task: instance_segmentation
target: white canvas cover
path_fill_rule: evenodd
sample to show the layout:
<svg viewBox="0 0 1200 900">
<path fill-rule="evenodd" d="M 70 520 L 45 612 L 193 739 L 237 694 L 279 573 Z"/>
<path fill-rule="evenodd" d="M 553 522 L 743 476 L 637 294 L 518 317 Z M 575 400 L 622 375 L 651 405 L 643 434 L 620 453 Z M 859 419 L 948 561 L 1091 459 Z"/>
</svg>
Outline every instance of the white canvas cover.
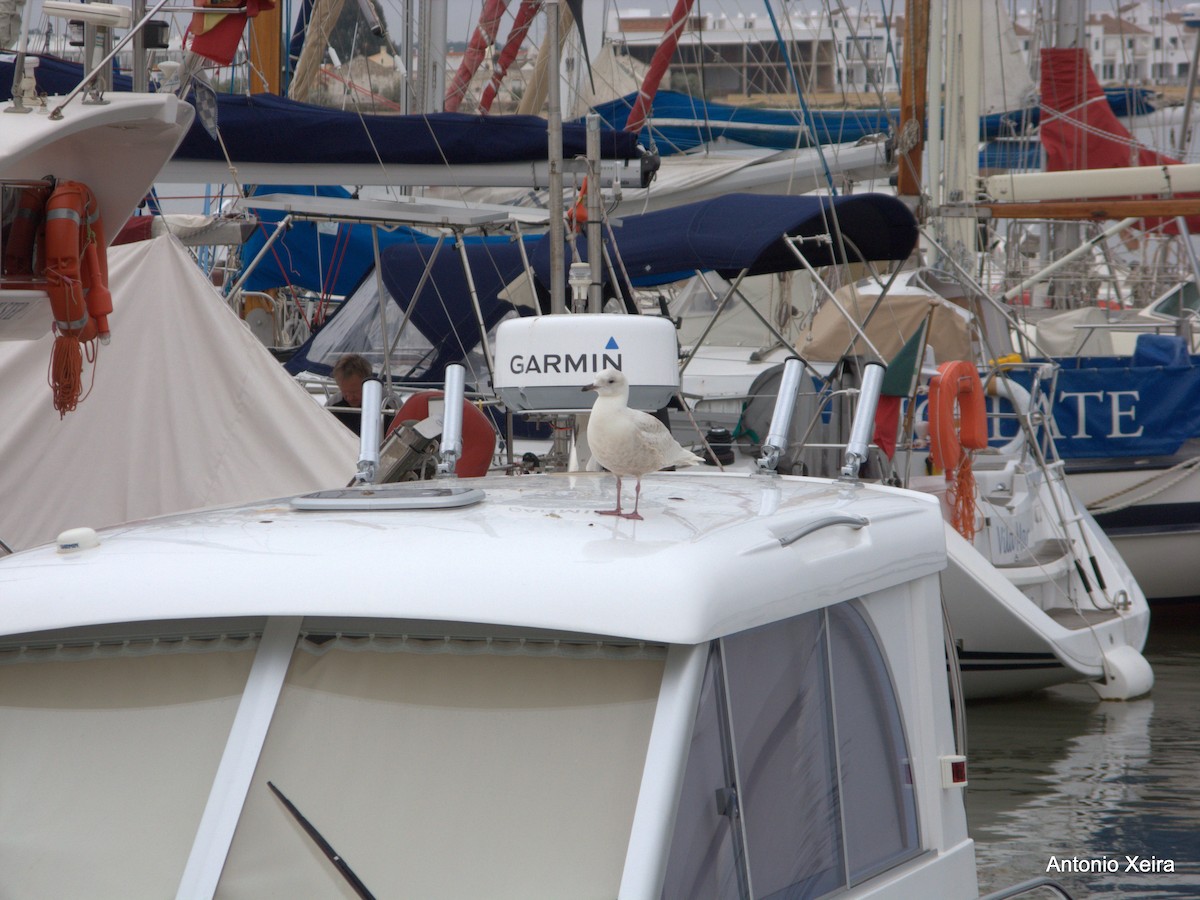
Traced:
<svg viewBox="0 0 1200 900">
<path fill-rule="evenodd" d="M 17 550 L 52 540 L 64 529 L 82 526 L 99 527 L 186 509 L 235 503 L 345 485 L 356 469 L 358 440 L 289 376 L 215 292 L 193 260 L 175 239 L 168 236 L 109 249 L 109 281 L 113 296 L 112 343 L 100 347 L 94 374 L 85 361 L 84 388 L 92 383 L 90 394 L 62 420 L 54 409 L 47 377 L 53 339 L 49 333 L 38 341 L 0 342 L 0 538 Z"/>
</svg>

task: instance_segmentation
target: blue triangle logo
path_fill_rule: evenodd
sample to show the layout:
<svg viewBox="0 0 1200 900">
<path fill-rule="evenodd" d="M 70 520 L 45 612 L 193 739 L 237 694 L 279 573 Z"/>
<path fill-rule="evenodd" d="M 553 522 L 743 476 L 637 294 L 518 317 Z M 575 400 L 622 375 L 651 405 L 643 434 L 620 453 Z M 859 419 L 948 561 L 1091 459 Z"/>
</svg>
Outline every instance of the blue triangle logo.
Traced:
<svg viewBox="0 0 1200 900">
<path fill-rule="evenodd" d="M 606 350 L 618 350 L 619 348 L 616 341 L 615 342 L 615 337 L 611 337 L 605 347 Z"/>
</svg>

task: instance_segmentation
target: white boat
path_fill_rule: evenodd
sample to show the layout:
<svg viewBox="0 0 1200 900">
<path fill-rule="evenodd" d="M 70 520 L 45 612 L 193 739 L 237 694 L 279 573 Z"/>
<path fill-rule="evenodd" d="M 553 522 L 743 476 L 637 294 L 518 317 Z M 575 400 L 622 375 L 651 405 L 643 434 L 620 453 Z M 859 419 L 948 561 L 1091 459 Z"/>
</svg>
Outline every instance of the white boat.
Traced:
<svg viewBox="0 0 1200 900">
<path fill-rule="evenodd" d="M 600 472 L 485 478 L 337 489 L 60 535 L 58 542 L 0 559 L 0 749 L 8 771 L 27 773 L 0 786 L 0 820 L 21 824 L 9 834 L 5 887 L 21 895 L 222 897 L 406 892 L 425 897 L 751 897 L 789 891 L 851 897 L 977 897 L 974 854 L 963 811 L 964 760 L 955 742 L 938 578 L 947 558 L 937 503 L 912 492 L 860 483 L 777 476 L 765 466 L 758 475 L 660 473 L 643 478 L 640 522 L 596 516 L 612 502 L 613 478 Z M 454 472 L 455 428 L 446 417 L 443 472 Z"/>
<path fill-rule="evenodd" d="M 179 243 L 170 236 L 127 246 L 107 247 L 145 196 L 193 121 L 194 108 L 171 93 L 110 92 L 97 82 L 56 97 L 18 87 L 16 99 L 0 104 L 0 195 L 4 207 L 0 285 L 0 413 L 9 424 L 0 440 L 0 449 L 8 463 L 0 477 L 0 545 L 21 550 L 45 542 L 78 520 L 97 527 L 180 510 L 256 499 L 264 494 L 311 489 L 353 475 L 353 436 L 316 407 L 240 323 Z M 65 277 L 39 267 L 53 251 L 45 223 L 48 206 L 57 220 L 77 223 L 71 206 L 54 206 L 55 190 L 72 183 L 82 184 L 94 199 L 95 220 L 68 236 L 68 256 L 96 253 L 99 274 L 81 275 L 91 297 L 105 287 L 111 296 L 110 341 L 80 337 L 80 395 L 72 409 L 56 410 L 46 374 L 64 332 L 53 307 Z M 97 15 L 116 15 L 121 8 L 99 5 Z M 69 16 L 82 6 L 59 4 Z"/>
<path fill-rule="evenodd" d="M 892 460 L 878 454 L 874 474 L 942 497 L 951 562 L 942 578 L 945 604 L 955 636 L 967 698 L 1021 693 L 1069 681 L 1090 681 L 1101 696 L 1128 699 L 1150 690 L 1154 676 L 1141 654 L 1149 627 L 1149 605 L 1129 567 L 1064 480 L 1064 463 L 1042 456 L 1036 402 L 1002 370 L 991 370 L 989 393 L 1018 400 L 1016 416 L 992 405 L 987 434 L 1018 433 L 1015 439 L 997 442 L 973 454 L 973 528 L 956 528 L 945 475 L 925 475 L 929 445 L 902 435 Z M 796 337 L 796 347 L 833 381 L 824 387 L 814 376 L 805 418 L 797 420 L 781 470 L 826 475 L 837 472 L 829 447 L 844 443 L 846 415 L 835 392 L 858 387 L 851 369 L 839 379 L 837 362 L 853 344 L 859 354 L 869 353 L 847 320 L 864 321 L 881 293 L 878 285 L 862 283 L 827 299 L 811 326 Z M 692 360 L 698 371 L 684 378 L 684 393 L 699 397 L 694 412 L 701 431 L 720 426 L 740 435 L 752 453 L 779 382 L 779 358 L 788 351 L 755 352 L 752 345 L 702 347 Z M 886 360 L 895 358 L 908 337 L 927 332 L 928 357 L 938 362 L 972 357 L 972 316 L 927 288 L 917 273 L 902 273 L 887 294 L 880 310 L 862 329 Z M 938 370 L 926 365 L 917 394 L 910 399 L 916 424 L 928 421 L 927 380 Z M 921 332 L 923 319 L 933 323 Z"/>
<path fill-rule="evenodd" d="M 1060 426 L 1054 442 L 1067 467 L 1068 481 L 1124 556 L 1147 595 L 1156 601 L 1200 595 L 1200 581 L 1190 555 L 1200 533 L 1199 427 L 1192 421 L 1198 388 L 1193 325 L 1200 263 L 1191 244 L 1197 223 L 1190 198 L 1200 170 L 1186 159 L 1187 140 L 1177 126 L 1168 137 L 1161 127 L 1168 115 L 1155 115 L 1155 130 L 1118 120 L 1107 106 L 1096 102 L 1103 93 L 1094 75 L 1086 45 L 1066 38 L 1061 48 L 1042 50 L 1042 89 L 1049 111 L 1039 132 L 1048 171 L 997 175 L 981 180 L 980 191 L 995 202 L 981 204 L 998 238 L 1009 215 L 1005 257 L 985 277 L 1023 319 L 1016 346 L 1023 352 L 1055 356 L 1063 365 L 1054 411 Z M 1141 353 L 1143 343 L 1177 341 L 1177 354 Z M 1087 240 L 1071 218 L 1094 223 Z M 1176 110 L 1188 120 L 1191 96 Z M 1055 253 L 1034 252 L 1040 240 Z M 1028 273 L 1036 255 L 1041 272 Z M 1060 26 L 1074 27 L 1068 14 Z"/>
</svg>

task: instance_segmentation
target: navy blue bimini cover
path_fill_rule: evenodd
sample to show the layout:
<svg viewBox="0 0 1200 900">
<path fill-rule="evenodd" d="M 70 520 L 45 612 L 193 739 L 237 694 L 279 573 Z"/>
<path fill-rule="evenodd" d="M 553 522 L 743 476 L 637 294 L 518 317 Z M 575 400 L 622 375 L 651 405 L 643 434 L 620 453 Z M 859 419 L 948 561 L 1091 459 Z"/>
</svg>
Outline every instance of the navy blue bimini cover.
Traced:
<svg viewBox="0 0 1200 900">
<path fill-rule="evenodd" d="M 918 237 L 916 218 L 903 202 L 887 195 L 870 193 L 837 197 L 734 194 L 638 216 L 626 216 L 613 226 L 621 260 L 635 287 L 671 283 L 701 270 L 732 277 L 746 269 L 752 275 L 794 270 L 803 267 L 783 237 L 813 237 L 832 235 L 832 239 L 801 243 L 802 254 L 814 268 L 844 262 L 907 259 Z M 530 260 L 543 283 L 550 284 L 549 239 L 544 239 L 535 249 Z M 580 255 L 586 260 L 586 242 L 579 242 Z"/>
<path fill-rule="evenodd" d="M 827 239 L 802 244 L 802 253 L 814 267 L 844 260 L 903 260 L 909 255 L 917 239 L 916 219 L 902 202 L 886 195 L 868 194 L 840 197 L 733 195 L 639 216 L 628 216 L 613 224 L 621 261 L 636 287 L 663 284 L 691 276 L 696 271 L 715 271 L 729 278 L 746 269 L 757 275 L 803 267 L 782 236 L 822 236 L 838 230 L 849 244 L 838 245 Z M 409 378 L 439 380 L 446 364 L 463 359 L 481 339 L 459 253 L 451 243 L 445 243 L 436 257 L 430 277 L 416 301 L 410 321 L 434 346 L 418 372 L 400 373 Z M 494 238 L 468 240 L 466 248 L 486 330 L 490 330 L 514 306 L 498 296 L 505 287 L 524 275 L 520 249 L 515 241 Z M 389 322 L 399 322 L 421 281 L 435 244 L 413 233 L 381 251 L 383 284 L 396 308 L 388 313 Z M 551 284 L 549 238 L 542 236 L 525 241 L 539 300 L 545 302 Z M 373 352 L 359 345 L 323 349 L 322 359 L 309 359 L 311 340 L 288 362 L 288 371 L 326 371 L 328 359 L 342 352 Z M 377 316 L 374 296 L 356 293 L 335 316 Z M 586 241 L 578 240 L 576 249 L 586 258 Z M 607 295 L 617 294 L 605 272 Z"/>
</svg>

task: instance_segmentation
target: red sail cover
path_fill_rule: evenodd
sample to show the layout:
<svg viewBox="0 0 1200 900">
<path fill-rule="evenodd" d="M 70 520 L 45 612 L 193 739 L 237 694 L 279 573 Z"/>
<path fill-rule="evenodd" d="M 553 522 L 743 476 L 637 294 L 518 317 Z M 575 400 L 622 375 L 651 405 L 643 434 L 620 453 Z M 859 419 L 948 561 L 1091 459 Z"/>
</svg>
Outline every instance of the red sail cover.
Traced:
<svg viewBox="0 0 1200 900">
<path fill-rule="evenodd" d="M 1121 123 L 1109 105 L 1094 74 L 1087 49 L 1053 48 L 1041 50 L 1041 90 L 1043 111 L 1041 117 L 1040 138 L 1045 151 L 1047 171 L 1073 171 L 1088 169 L 1164 165 L 1179 165 L 1180 161 L 1141 146 Z M 1166 223 L 1166 231 L 1178 231 L 1175 220 L 1145 218 L 1145 228 L 1154 228 Z M 1200 216 L 1187 218 L 1188 229 L 1195 233 L 1200 229 Z"/>
</svg>

